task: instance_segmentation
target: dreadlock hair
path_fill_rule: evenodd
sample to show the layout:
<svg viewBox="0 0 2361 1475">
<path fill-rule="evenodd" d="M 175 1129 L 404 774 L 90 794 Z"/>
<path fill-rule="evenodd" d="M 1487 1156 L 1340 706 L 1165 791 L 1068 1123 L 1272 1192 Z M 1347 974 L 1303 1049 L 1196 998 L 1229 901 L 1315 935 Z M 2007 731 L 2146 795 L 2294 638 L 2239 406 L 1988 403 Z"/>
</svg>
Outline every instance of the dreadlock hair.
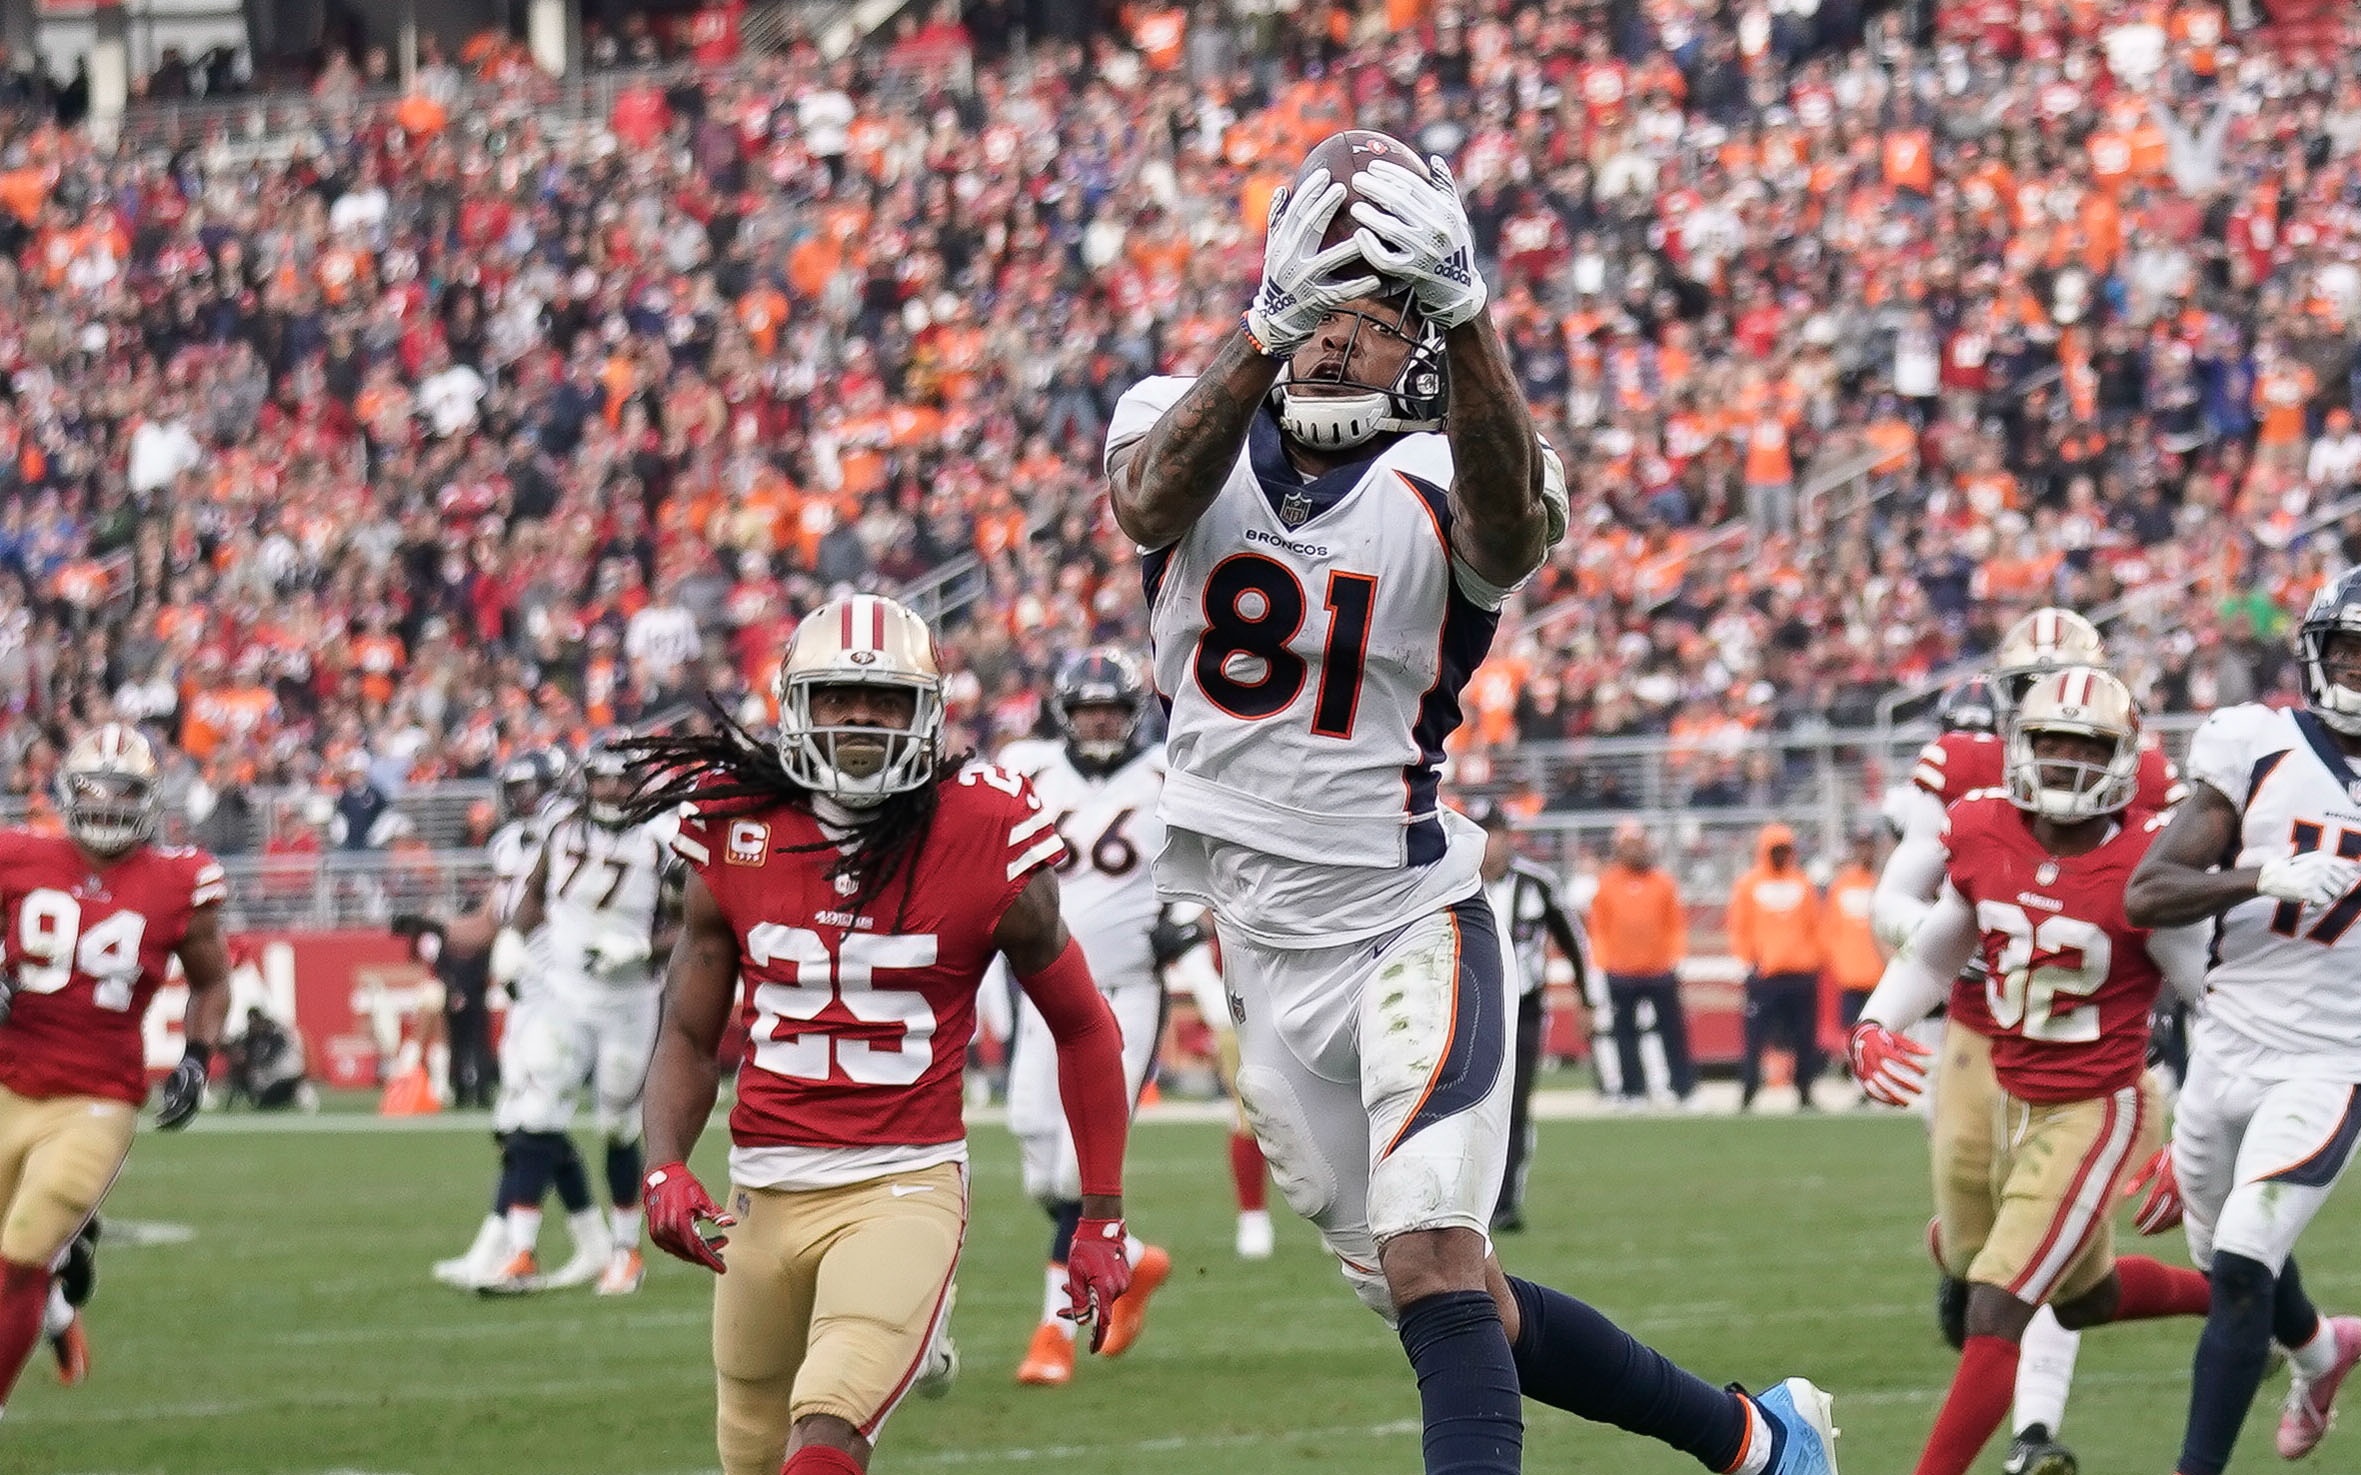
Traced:
<svg viewBox="0 0 2361 1475">
<path fill-rule="evenodd" d="M 635 793 L 624 807 L 627 823 L 637 824 L 692 802 L 701 815 L 729 817 L 784 803 L 811 811 L 814 793 L 788 776 L 775 744 L 755 735 L 708 695 L 704 704 L 712 729 L 621 738 L 613 746 L 626 755 Z M 831 875 L 854 878 L 856 889 L 845 899 L 846 910 L 857 911 L 884 895 L 897 876 L 905 881 L 895 920 L 896 931 L 904 924 L 916 858 L 922 852 L 938 808 L 940 788 L 974 760 L 972 751 L 938 756 L 925 784 L 884 800 L 853 832 L 849 851 L 830 838 L 777 848 L 787 854 L 837 853 Z"/>
</svg>

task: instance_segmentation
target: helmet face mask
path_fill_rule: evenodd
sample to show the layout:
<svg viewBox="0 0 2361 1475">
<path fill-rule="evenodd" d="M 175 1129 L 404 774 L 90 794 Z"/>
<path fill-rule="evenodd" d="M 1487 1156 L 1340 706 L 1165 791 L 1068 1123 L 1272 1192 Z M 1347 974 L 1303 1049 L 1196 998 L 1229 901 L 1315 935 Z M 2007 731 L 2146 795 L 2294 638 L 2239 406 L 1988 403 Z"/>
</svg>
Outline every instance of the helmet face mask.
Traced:
<svg viewBox="0 0 2361 1475">
<path fill-rule="evenodd" d="M 584 811 L 591 822 L 607 829 L 624 829 L 628 820 L 627 807 L 637 787 L 626 755 L 602 739 L 593 743 L 585 755 L 580 771 Z"/>
<path fill-rule="evenodd" d="M 2092 668 L 2076 666 L 2036 678 L 2007 721 L 2004 772 L 2010 801 L 2021 809 L 2056 823 L 2073 824 L 2116 813 L 2129 806 L 2136 792 L 2141 721 L 2129 692 L 2116 677 Z"/>
<path fill-rule="evenodd" d="M 2298 629 L 2297 646 L 2307 707 L 2323 724 L 2346 736 L 2361 736 L 2361 570 L 2349 572 L 2323 588 L 2308 609 Z"/>
<path fill-rule="evenodd" d="M 1125 763 L 1138 748 L 1147 695 L 1147 682 L 1138 663 L 1126 650 L 1106 645 L 1086 651 L 1070 659 L 1057 674 L 1052 703 L 1052 715 L 1066 742 L 1070 760 L 1087 773 L 1108 773 Z"/>
<path fill-rule="evenodd" d="M 539 755 L 528 753 L 512 759 L 502 768 L 497 789 L 500 815 L 505 820 L 528 819 L 537 813 L 549 792 L 549 771 Z"/>
<path fill-rule="evenodd" d="M 57 802 L 70 838 L 93 854 L 109 858 L 125 854 L 151 837 L 160 818 L 159 772 L 149 741 L 135 730 L 113 722 L 87 733 L 72 746 L 58 773 Z"/>
<path fill-rule="evenodd" d="M 1312 358 L 1316 368 L 1298 381 L 1292 359 L 1271 391 L 1272 408 L 1286 437 L 1309 449 L 1324 452 L 1354 449 L 1381 434 L 1438 430 L 1444 425 L 1449 392 L 1441 332 L 1404 300 L 1398 321 L 1350 306 L 1339 308 L 1296 358 Z M 1372 358 L 1381 362 L 1401 353 L 1400 367 L 1381 384 L 1347 376 Z M 1341 352 L 1322 352 L 1334 339 L 1333 323 L 1346 327 Z"/>
<path fill-rule="evenodd" d="M 1938 709 L 1938 720 L 1942 732 L 1969 732 L 1996 733 L 1999 725 L 1999 704 L 1993 693 L 1992 684 L 1987 677 L 1978 674 L 1945 694 Z"/>
<path fill-rule="evenodd" d="M 783 769 L 791 782 L 854 809 L 872 807 L 893 796 L 919 788 L 931 780 L 942 747 L 943 711 L 940 674 L 931 632 L 915 613 L 883 596 L 856 595 L 821 606 L 806 617 L 790 640 L 773 688 L 780 708 L 778 746 Z"/>
</svg>

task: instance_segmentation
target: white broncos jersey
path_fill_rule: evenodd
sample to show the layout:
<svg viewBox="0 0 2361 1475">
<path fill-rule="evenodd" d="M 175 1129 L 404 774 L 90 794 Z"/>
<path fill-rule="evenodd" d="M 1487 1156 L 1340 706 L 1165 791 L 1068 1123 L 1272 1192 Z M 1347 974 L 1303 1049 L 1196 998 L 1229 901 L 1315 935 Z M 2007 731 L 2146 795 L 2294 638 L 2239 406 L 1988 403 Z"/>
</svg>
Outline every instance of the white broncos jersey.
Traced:
<svg viewBox="0 0 2361 1475">
<path fill-rule="evenodd" d="M 544 903 L 549 938 L 550 986 L 558 997 L 592 1001 L 612 991 L 654 988 L 653 941 L 662 905 L 665 872 L 672 863 L 671 840 L 678 828 L 678 818 L 668 815 L 620 830 L 596 824 L 576 809 L 548 821 L 543 843 L 546 860 Z"/>
<path fill-rule="evenodd" d="M 541 850 L 540 817 L 524 817 L 510 820 L 494 831 L 487 848 L 493 874 L 491 900 L 495 923 L 504 926 L 514 917 Z"/>
<path fill-rule="evenodd" d="M 1142 552 L 1157 686 L 1169 709 L 1163 817 L 1172 833 L 1157 870 L 1164 894 L 1213 906 L 1222 927 L 1272 947 L 1323 947 L 1379 935 L 1477 890 L 1482 832 L 1436 799 L 1445 740 L 1462 722 L 1461 691 L 1488 651 L 1505 597 L 1456 564 L 1450 550 L 1452 457 L 1443 433 L 1400 436 L 1371 458 L 1305 482 L 1288 461 L 1268 409 L 1256 412 L 1245 449 L 1210 508 L 1176 544 Z M 1144 436 L 1194 381 L 1169 377 L 1146 380 L 1122 396 L 1109 431 L 1109 455 Z"/>
<path fill-rule="evenodd" d="M 1000 766 L 1027 779 L 1065 844 L 1066 856 L 1057 867 L 1062 913 L 1103 990 L 1156 981 L 1149 936 L 1160 909 L 1151 863 L 1165 841 L 1165 825 L 1157 813 L 1166 778 L 1162 745 L 1149 745 L 1105 777 L 1087 777 L 1073 762 L 1063 741 L 1025 740 L 1010 745 L 998 759 Z"/>
<path fill-rule="evenodd" d="M 2207 1028 L 2223 1028 L 2275 1052 L 2317 1058 L 2340 1072 L 2361 1066 L 2361 891 L 2321 908 L 2257 897 L 2228 910 L 2218 921 L 2205 1003 Z M 2245 704 L 2215 711 L 2196 732 L 2186 764 L 2189 776 L 2222 792 L 2242 813 L 2239 852 L 2229 864 L 2242 869 L 2301 851 L 2324 849 L 2361 859 L 2361 763 L 2347 757 L 2331 732 L 2308 712 Z"/>
</svg>

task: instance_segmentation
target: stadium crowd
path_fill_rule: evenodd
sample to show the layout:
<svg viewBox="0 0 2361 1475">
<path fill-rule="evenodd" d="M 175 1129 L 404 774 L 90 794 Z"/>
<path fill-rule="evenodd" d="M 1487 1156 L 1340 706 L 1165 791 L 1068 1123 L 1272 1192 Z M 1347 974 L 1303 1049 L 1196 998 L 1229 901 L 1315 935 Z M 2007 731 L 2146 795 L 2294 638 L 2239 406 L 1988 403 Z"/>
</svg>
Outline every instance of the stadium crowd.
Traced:
<svg viewBox="0 0 2361 1475">
<path fill-rule="evenodd" d="M 1957 667 L 2031 604 L 2119 605 L 2118 655 L 2152 709 L 2184 711 L 2286 690 L 2285 614 L 2325 569 L 2361 558 L 2361 373 L 2361 51 L 2278 52 L 2209 0 L 1987 0 L 1865 13 L 1850 0 L 1338 0 L 1131 7 L 1116 30 L 990 1 L 906 19 L 875 48 L 829 63 L 808 45 L 633 82 L 600 118 L 568 117 L 511 50 L 470 58 L 485 86 L 430 52 L 414 94 L 378 104 L 340 88 L 277 148 L 213 137 L 104 153 L 17 91 L 0 136 L 0 787 L 42 790 L 64 725 L 121 713 L 170 739 L 177 780 L 209 795 L 294 784 L 338 794 L 357 845 L 384 793 L 426 778 L 487 775 L 507 752 L 673 711 L 708 689 L 756 715 L 785 628 L 834 587 L 915 585 L 966 559 L 946 650 L 961 730 L 986 745 L 1034 728 L 1040 678 L 1064 650 L 1142 632 L 1136 579 L 1099 493 L 1097 450 L 1115 397 L 1142 375 L 1189 371 L 1234 324 L 1257 269 L 1266 203 L 1314 141 L 1347 123 L 1382 128 L 1454 161 L 1521 378 L 1572 473 L 1575 523 L 1471 690 L 1470 750 L 1586 735 L 1672 733 L 1742 780 L 1749 733 L 1865 722 L 1896 685 Z"/>
</svg>

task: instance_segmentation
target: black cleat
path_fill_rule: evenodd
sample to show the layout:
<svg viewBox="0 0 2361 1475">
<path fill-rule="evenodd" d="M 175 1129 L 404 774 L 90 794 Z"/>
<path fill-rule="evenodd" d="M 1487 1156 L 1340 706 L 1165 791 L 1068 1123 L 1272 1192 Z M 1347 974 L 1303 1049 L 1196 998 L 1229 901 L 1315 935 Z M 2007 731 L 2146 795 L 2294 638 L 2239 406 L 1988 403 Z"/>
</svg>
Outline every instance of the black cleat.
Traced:
<svg viewBox="0 0 2361 1475">
<path fill-rule="evenodd" d="M 2017 1434 L 2001 1467 L 2004 1475 L 2078 1475 L 2079 1463 L 2072 1451 L 2052 1438 L 2046 1426 L 2038 1423 L 2028 1426 Z"/>
<path fill-rule="evenodd" d="M 1945 1275 L 1939 1281 L 1935 1301 L 1939 1329 L 1946 1343 L 1955 1351 L 1963 1351 L 1966 1338 L 1966 1319 L 1969 1296 L 1969 1284 L 1964 1280 Z"/>
<path fill-rule="evenodd" d="M 68 1305 L 78 1309 L 88 1304 L 94 1292 L 97 1277 L 96 1250 L 100 1232 L 100 1221 L 94 1215 L 70 1243 L 64 1260 L 57 1270 L 57 1281 Z"/>
</svg>

